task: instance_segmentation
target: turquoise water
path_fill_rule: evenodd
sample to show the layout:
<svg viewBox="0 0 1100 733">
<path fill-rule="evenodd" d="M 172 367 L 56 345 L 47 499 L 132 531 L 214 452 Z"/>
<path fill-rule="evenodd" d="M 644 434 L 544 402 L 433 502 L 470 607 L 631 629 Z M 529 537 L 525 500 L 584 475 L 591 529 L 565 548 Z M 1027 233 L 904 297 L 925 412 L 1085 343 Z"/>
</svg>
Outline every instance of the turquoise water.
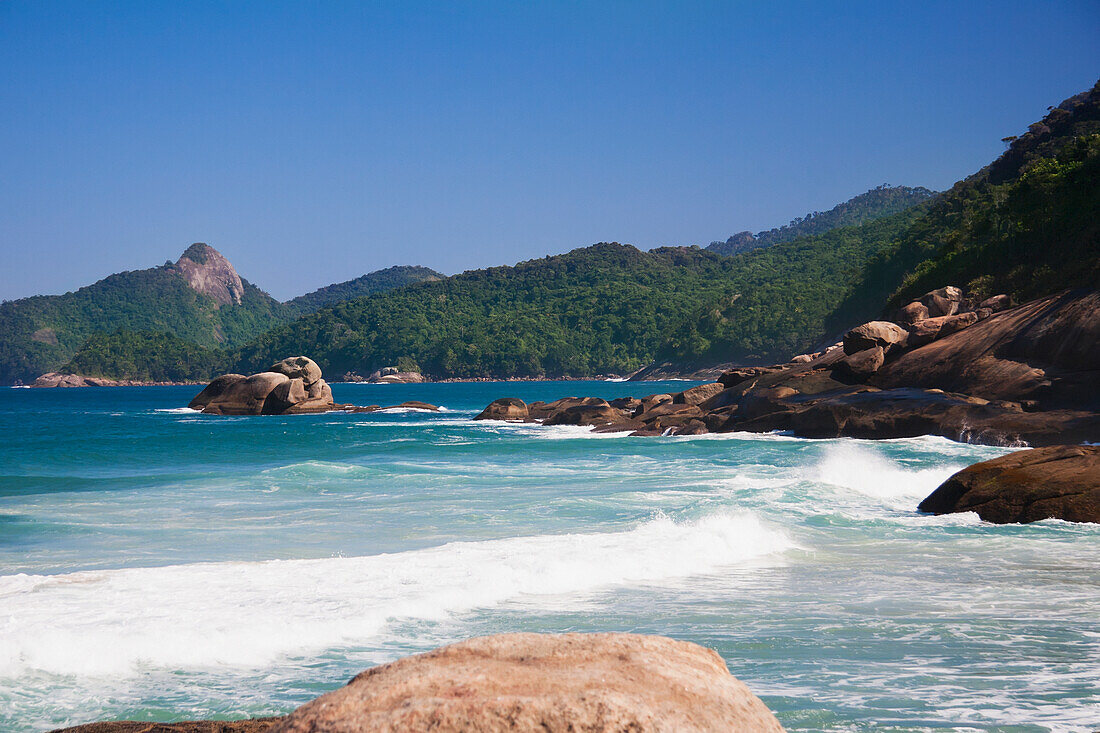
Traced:
<svg viewBox="0 0 1100 733">
<path fill-rule="evenodd" d="M 914 506 L 954 470 L 1005 451 L 927 438 L 888 441 L 802 440 L 773 434 L 643 438 L 598 435 L 576 428 L 474 422 L 470 418 L 494 397 L 622 396 L 683 389 L 687 384 L 590 383 L 334 385 L 336 400 L 367 404 L 419 399 L 446 406 L 446 411 L 275 417 L 210 417 L 183 410 L 195 388 L 0 390 L 0 730 L 34 731 L 99 719 L 166 720 L 284 713 L 375 664 L 470 636 L 518 630 L 656 632 L 714 647 L 792 731 L 1082 731 L 1100 728 L 1100 527 L 1048 521 L 1026 526 L 985 526 L 971 514 L 937 518 L 915 514 Z"/>
</svg>

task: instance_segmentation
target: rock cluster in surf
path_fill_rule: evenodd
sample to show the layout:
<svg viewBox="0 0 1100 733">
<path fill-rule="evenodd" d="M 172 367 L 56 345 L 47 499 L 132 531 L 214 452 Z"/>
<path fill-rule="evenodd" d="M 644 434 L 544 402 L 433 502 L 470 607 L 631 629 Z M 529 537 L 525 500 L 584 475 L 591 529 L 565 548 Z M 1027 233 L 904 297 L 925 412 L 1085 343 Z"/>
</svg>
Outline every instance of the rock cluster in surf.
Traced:
<svg viewBox="0 0 1100 733">
<path fill-rule="evenodd" d="M 351 412 L 370 412 L 388 409 L 404 409 L 438 411 L 439 407 L 424 402 L 410 401 L 388 407 L 376 405 L 362 406 L 334 403 L 331 388 L 322 377 L 322 370 L 313 360 L 303 356 L 287 357 L 272 365 L 267 371 L 249 376 L 238 374 L 227 374 L 214 378 L 187 406 L 211 415 L 277 415 L 317 413 L 337 410 Z"/>
<path fill-rule="evenodd" d="M 596 398 L 575 398 L 525 405 L 515 398 L 495 401 L 477 417 L 484 419 L 524 420 L 552 425 L 588 425 L 602 431 L 625 431 L 637 435 L 675 435 L 738 431 L 789 431 L 801 437 L 897 438 L 931 434 L 962 441 L 1006 445 L 1047 445 L 1100 439 L 1100 290 L 1068 292 L 1004 310 L 1009 300 L 1002 295 L 971 304 L 958 288 L 945 286 L 902 308 L 894 321 L 873 321 L 847 331 L 843 340 L 818 353 L 800 355 L 783 365 L 729 369 L 715 382 L 680 393 L 607 401 Z"/>
</svg>

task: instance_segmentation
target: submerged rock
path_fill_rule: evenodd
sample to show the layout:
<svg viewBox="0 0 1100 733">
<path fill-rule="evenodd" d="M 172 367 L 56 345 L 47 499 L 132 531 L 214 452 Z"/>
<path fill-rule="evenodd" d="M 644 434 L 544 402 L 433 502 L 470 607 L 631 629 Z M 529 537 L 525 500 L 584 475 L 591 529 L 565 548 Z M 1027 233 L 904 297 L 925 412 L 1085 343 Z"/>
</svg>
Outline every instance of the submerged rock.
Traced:
<svg viewBox="0 0 1100 733">
<path fill-rule="evenodd" d="M 974 511 L 984 520 L 995 523 L 1024 523 L 1054 518 L 1075 522 L 1100 523 L 1100 446 L 1060 445 L 1018 452 L 975 464 L 955 474 L 919 504 L 918 511 L 939 514 Z"/>
<path fill-rule="evenodd" d="M 515 633 L 472 639 L 367 670 L 343 687 L 299 708 L 273 729 L 272 733 L 358 733 L 362 731 L 430 731 L 441 733 L 464 731 L 635 731 L 741 731 L 747 733 L 782 732 L 782 727 L 763 702 L 731 674 L 718 653 L 690 643 L 661 637 L 618 633 L 596 634 L 549 634 Z"/>
</svg>

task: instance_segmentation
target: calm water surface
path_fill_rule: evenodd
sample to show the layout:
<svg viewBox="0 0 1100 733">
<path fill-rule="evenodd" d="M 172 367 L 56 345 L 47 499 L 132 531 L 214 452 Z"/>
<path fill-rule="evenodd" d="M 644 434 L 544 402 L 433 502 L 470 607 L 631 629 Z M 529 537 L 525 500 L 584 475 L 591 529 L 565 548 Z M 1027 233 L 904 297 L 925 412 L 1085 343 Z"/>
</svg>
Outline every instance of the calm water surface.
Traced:
<svg viewBox="0 0 1100 733">
<path fill-rule="evenodd" d="M 1100 729 L 1100 527 L 1048 521 L 1026 526 L 986 526 L 970 514 L 938 518 L 915 514 L 915 505 L 954 470 L 1005 451 L 929 438 L 888 441 L 804 440 L 775 435 L 634 438 L 591 434 L 586 429 L 473 422 L 471 417 L 493 398 L 551 399 L 571 395 L 643 395 L 689 384 L 573 383 L 334 385 L 337 401 L 390 404 L 413 398 L 443 405 L 447 411 L 277 417 L 210 417 L 183 409 L 195 387 L 0 391 L 0 730 L 35 731 L 99 719 L 167 720 L 281 714 L 342 683 L 366 667 L 467 637 L 509 631 L 630 631 L 665 634 L 715 648 L 792 731 L 1080 731 Z"/>
</svg>

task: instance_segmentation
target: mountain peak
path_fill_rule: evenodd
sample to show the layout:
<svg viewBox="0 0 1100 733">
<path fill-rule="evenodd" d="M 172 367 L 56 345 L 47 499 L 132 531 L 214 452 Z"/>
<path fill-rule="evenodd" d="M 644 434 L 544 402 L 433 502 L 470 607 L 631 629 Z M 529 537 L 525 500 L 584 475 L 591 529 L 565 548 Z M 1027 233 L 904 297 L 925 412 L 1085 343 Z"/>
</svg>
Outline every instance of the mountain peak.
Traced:
<svg viewBox="0 0 1100 733">
<path fill-rule="evenodd" d="M 244 289 L 243 282 L 233 266 L 220 252 L 205 243 L 195 243 L 186 249 L 174 266 L 188 283 L 191 288 L 214 299 L 219 305 L 240 304 Z"/>
</svg>

